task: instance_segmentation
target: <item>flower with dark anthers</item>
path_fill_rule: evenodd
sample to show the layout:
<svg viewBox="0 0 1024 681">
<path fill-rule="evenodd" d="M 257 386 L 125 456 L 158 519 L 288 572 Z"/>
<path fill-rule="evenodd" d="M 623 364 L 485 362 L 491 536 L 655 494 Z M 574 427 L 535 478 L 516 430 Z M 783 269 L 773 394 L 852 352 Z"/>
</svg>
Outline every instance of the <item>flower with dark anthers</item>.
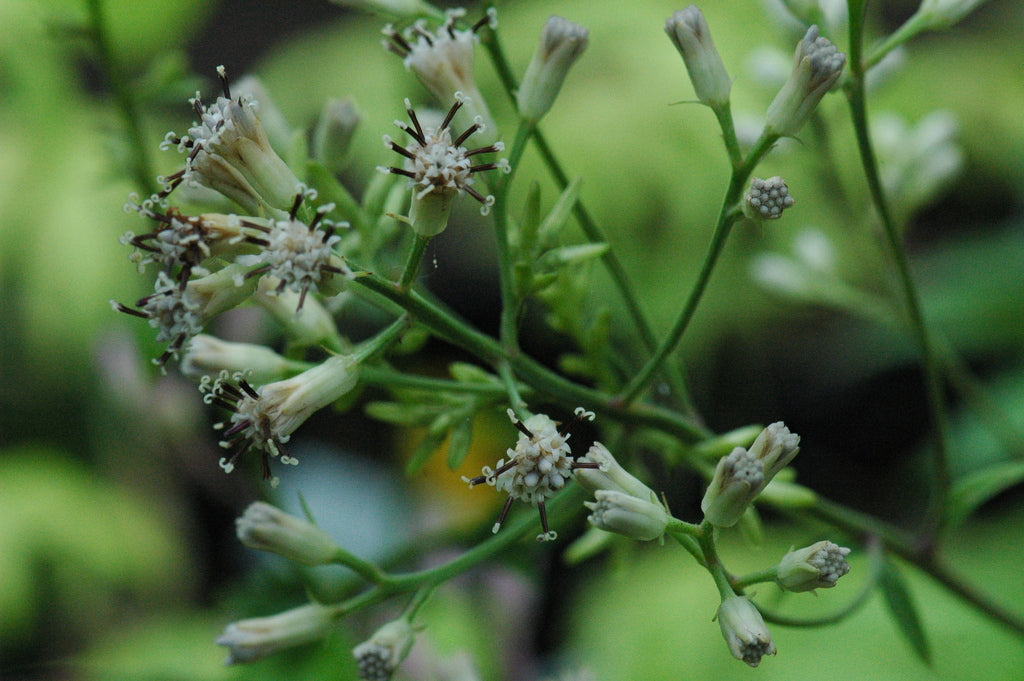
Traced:
<svg viewBox="0 0 1024 681">
<path fill-rule="evenodd" d="M 245 240 L 262 248 L 260 255 L 240 256 L 236 261 L 245 265 L 260 265 L 247 274 L 246 278 L 267 274 L 280 280 L 276 289 L 278 294 L 287 289 L 300 294 L 296 310 L 301 310 L 309 290 L 318 291 L 318 286 L 336 274 L 351 275 L 351 271 L 340 257 L 334 253 L 333 248 L 342 238 L 335 233 L 336 224 L 323 218 L 334 208 L 334 204 L 326 204 L 318 208 L 309 226 L 297 219 L 297 213 L 305 198 L 315 196 L 312 191 L 297 194 L 287 219 L 273 221 L 269 227 L 256 224 L 249 225 L 263 234 L 259 236 L 247 236 Z"/>
<path fill-rule="evenodd" d="M 194 272 L 200 276 L 209 273 L 199 265 L 211 255 L 211 245 L 220 242 L 238 243 L 244 236 L 242 227 L 249 224 L 236 215 L 214 214 L 203 214 L 196 216 L 183 215 L 178 209 L 171 207 L 164 214 L 152 209 L 152 202 L 146 200 L 140 205 L 129 201 L 124 206 L 125 212 L 133 210 L 157 223 L 154 231 L 137 235 L 129 230 L 120 239 L 122 244 L 131 246 L 136 249 L 130 256 L 131 261 L 136 263 L 141 273 L 148 263 L 158 263 L 168 275 L 181 268 L 175 278 L 183 287 Z"/>
<path fill-rule="evenodd" d="M 167 348 L 159 358 L 153 361 L 162 368 L 170 358 L 178 356 L 181 349 L 188 340 L 202 330 L 204 322 L 202 311 L 202 304 L 187 287 L 174 280 L 166 273 L 162 271 L 157 274 L 154 293 L 139 299 L 135 309 L 115 301 L 110 301 L 114 310 L 146 319 L 152 327 L 158 330 L 157 341 L 167 343 Z"/>
<path fill-rule="evenodd" d="M 165 187 L 153 197 L 153 201 L 162 201 L 183 182 L 205 186 L 222 194 L 245 208 L 254 216 L 287 210 L 300 183 L 294 174 L 271 147 L 265 130 L 256 113 L 257 104 L 253 99 L 243 96 L 232 100 L 225 69 L 218 67 L 223 93 L 212 105 L 204 106 L 198 92 L 190 101 L 199 119 L 183 137 L 170 132 L 161 144 L 162 150 L 174 147 L 180 152 L 187 153 L 185 169 L 158 179 Z"/>
<path fill-rule="evenodd" d="M 398 174 L 409 178 L 409 185 L 414 193 L 409 219 L 416 233 L 424 237 L 436 235 L 446 227 L 452 200 L 456 195 L 465 192 L 481 203 L 483 215 L 487 213 L 494 202 L 494 196 L 485 196 L 473 188 L 475 173 L 496 169 L 509 172 L 510 168 L 506 158 L 491 162 L 474 164 L 472 157 L 482 154 L 504 151 L 504 144 L 500 142 L 470 150 L 462 145 L 470 136 L 483 128 L 483 123 L 478 119 L 460 135 L 454 137 L 450 126 L 452 119 L 466 100 L 460 93 L 456 93 L 456 100 L 441 123 L 436 128 L 422 126 L 408 98 L 405 103 L 412 126 L 397 120 L 394 124 L 412 137 L 408 146 L 399 145 L 388 135 L 383 136 L 385 145 L 407 159 L 404 167 L 378 167 L 381 172 Z"/>
<path fill-rule="evenodd" d="M 508 498 L 492 530 L 496 534 L 502 525 L 513 502 L 517 499 L 536 505 L 539 511 L 543 533 L 537 536 L 537 541 L 551 541 L 558 535 L 549 529 L 545 503 L 566 485 L 575 470 L 583 468 L 598 468 L 601 464 L 594 462 L 577 462 L 570 457 L 569 434 L 560 430 L 557 423 L 544 414 L 533 415 L 524 422 L 517 418 L 510 408 L 507 415 L 520 433 L 516 447 L 507 449 L 508 461 L 500 459 L 493 470 L 487 465 L 482 470 L 483 475 L 472 478 L 461 478 L 471 487 L 485 483 L 509 494 Z M 577 419 L 593 420 L 594 414 L 579 407 L 575 412 Z"/>
<path fill-rule="evenodd" d="M 481 19 L 468 29 L 456 29 L 456 23 L 467 13 L 461 8 L 447 10 L 445 21 L 434 32 L 429 29 L 425 20 L 419 20 L 399 34 L 389 23 L 382 31 L 385 36 L 383 44 L 387 49 L 402 57 L 404 66 L 414 74 L 439 102 L 450 102 L 456 92 L 462 92 L 472 99 L 467 104 L 466 118 L 472 120 L 479 115 L 488 128 L 494 130 L 493 122 L 482 95 L 477 88 L 473 72 L 474 47 L 478 39 L 477 32 L 485 26 L 497 27 L 496 13 L 493 8 Z"/>
</svg>

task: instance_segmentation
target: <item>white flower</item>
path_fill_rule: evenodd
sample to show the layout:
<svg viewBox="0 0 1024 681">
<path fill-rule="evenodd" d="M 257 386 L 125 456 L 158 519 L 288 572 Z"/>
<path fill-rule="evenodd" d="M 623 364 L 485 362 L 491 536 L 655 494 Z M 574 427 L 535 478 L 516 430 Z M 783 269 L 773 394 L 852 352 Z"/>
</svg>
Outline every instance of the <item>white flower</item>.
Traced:
<svg viewBox="0 0 1024 681">
<path fill-rule="evenodd" d="M 422 237 L 434 236 L 446 228 L 453 198 L 464 191 L 482 204 L 482 213 L 486 214 L 494 202 L 494 196 L 483 196 L 472 187 L 475 173 L 495 169 L 508 172 L 509 167 L 506 159 L 488 163 L 474 164 L 472 156 L 503 151 L 505 146 L 500 142 L 469 151 L 463 144 L 472 134 L 484 126 L 479 120 L 454 139 L 450 124 L 457 111 L 464 105 L 467 98 L 456 92 L 456 101 L 438 127 L 422 127 L 408 99 L 404 103 L 413 126 L 395 120 L 395 125 L 409 134 L 412 139 L 406 148 L 384 135 L 384 145 L 408 159 L 404 167 L 378 167 L 381 172 L 398 174 L 409 178 L 409 185 L 414 194 L 409 217 L 414 230 Z"/>
<path fill-rule="evenodd" d="M 223 66 L 218 68 L 224 94 L 209 106 L 204 106 L 198 93 L 190 102 L 199 118 L 183 137 L 169 133 L 160 147 L 165 149 L 173 146 L 187 155 L 185 168 L 161 180 L 166 186 L 155 198 L 163 199 L 183 182 L 201 185 L 217 191 L 245 208 L 253 215 L 288 209 L 300 184 L 294 174 L 272 148 L 265 131 L 256 113 L 257 105 L 253 99 L 245 97 L 232 99 Z"/>
<path fill-rule="evenodd" d="M 493 10 L 469 29 L 458 29 L 455 24 L 466 14 L 463 8 L 447 10 L 445 22 L 435 31 L 430 31 L 425 20 L 419 20 L 400 34 L 389 24 L 382 30 L 386 37 L 383 43 L 385 47 L 403 58 L 403 63 L 440 102 L 449 102 L 459 91 L 468 96 L 466 120 L 475 120 L 478 115 L 488 130 L 495 130 L 494 124 L 483 97 L 478 90 L 473 73 L 474 48 L 479 39 L 475 33 L 484 26 L 496 27 L 496 18 Z"/>
<path fill-rule="evenodd" d="M 317 291 L 319 286 L 335 274 L 351 276 L 352 272 L 340 257 L 334 253 L 333 248 L 342 238 L 334 232 L 336 225 L 323 217 L 334 208 L 334 204 L 327 204 L 318 208 L 312 221 L 307 225 L 295 217 L 305 195 L 299 193 L 287 218 L 274 221 L 270 227 L 258 227 L 266 236 L 248 238 L 249 242 L 257 244 L 263 249 L 257 256 L 241 256 L 236 260 L 245 265 L 259 265 L 256 269 L 248 273 L 247 277 L 267 274 L 279 280 L 276 289 L 279 294 L 287 289 L 299 294 L 297 310 L 301 309 L 309 291 Z"/>
<path fill-rule="evenodd" d="M 220 406 L 231 411 L 230 420 L 216 425 L 224 430 L 220 446 L 234 451 L 231 455 L 221 459 L 220 466 L 229 474 L 240 456 L 253 448 L 261 453 L 263 478 L 277 483 L 270 475 L 269 458 L 278 456 L 282 464 L 295 465 L 299 461 L 288 454 L 284 447 L 293 432 L 315 412 L 341 398 L 356 386 L 358 378 L 358 362 L 354 357 L 347 355 L 335 355 L 316 366 L 291 378 L 268 384 L 256 389 L 239 373 L 231 375 L 223 371 L 215 381 L 206 377 L 200 384 L 200 391 L 204 393 L 204 402 Z"/>
<path fill-rule="evenodd" d="M 519 421 L 509 408 L 509 418 L 520 432 L 516 447 L 507 450 L 508 460 L 500 459 L 494 469 L 486 465 L 482 470 L 483 475 L 472 478 L 461 478 L 472 487 L 484 482 L 509 495 L 505 505 L 492 529 L 494 533 L 498 532 L 513 501 L 518 499 L 538 507 L 544 532 L 537 537 L 538 541 L 554 540 L 558 535 L 549 529 L 546 515 L 545 502 L 563 488 L 577 468 L 595 468 L 598 464 L 573 461 L 568 443 L 570 435 L 559 430 L 558 425 L 547 415 L 537 414 L 530 417 L 524 422 Z M 591 412 L 582 412 L 583 416 L 594 418 Z"/>
</svg>

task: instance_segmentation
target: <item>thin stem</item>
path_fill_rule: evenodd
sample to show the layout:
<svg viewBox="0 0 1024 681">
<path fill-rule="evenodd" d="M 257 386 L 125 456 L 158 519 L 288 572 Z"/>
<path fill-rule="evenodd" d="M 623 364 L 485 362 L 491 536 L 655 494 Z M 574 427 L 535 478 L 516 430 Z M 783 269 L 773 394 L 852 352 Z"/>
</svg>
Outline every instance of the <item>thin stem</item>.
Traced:
<svg viewBox="0 0 1024 681">
<path fill-rule="evenodd" d="M 701 525 L 701 531 L 698 539 L 705 562 L 705 566 L 713 578 L 720 595 L 723 600 L 736 594 L 728 575 L 718 556 L 714 533 L 714 527 L 705 520 Z"/>
<path fill-rule="evenodd" d="M 102 0 L 88 0 L 87 4 L 93 37 L 101 68 L 117 102 L 126 131 L 131 153 L 129 160 L 130 173 L 138 187 L 146 194 L 151 194 L 159 190 L 150 168 L 136 100 L 114 55 L 105 18 Z"/>
<path fill-rule="evenodd" d="M 368 365 L 361 368 L 360 373 L 360 379 L 364 384 L 388 388 L 412 389 L 435 393 L 440 392 L 446 392 L 495 396 L 501 396 L 506 394 L 505 388 L 499 383 L 473 383 L 415 375 L 379 366 Z M 525 385 L 518 388 L 523 391 L 529 390 Z"/>
<path fill-rule="evenodd" d="M 431 239 L 414 233 L 413 239 L 404 269 L 398 285 L 401 290 L 407 290 L 412 286 L 417 276 L 424 252 Z"/>
<path fill-rule="evenodd" d="M 339 547 L 336 552 L 331 561 L 332 563 L 344 566 L 348 568 L 368 582 L 378 586 L 388 581 L 388 576 L 375 565 L 358 557 Z"/>
<path fill-rule="evenodd" d="M 929 331 L 925 322 L 918 292 L 910 270 L 909 261 L 883 189 L 868 127 L 864 84 L 865 68 L 862 51 L 864 13 L 862 0 L 854 0 L 849 7 L 849 31 L 851 76 L 846 85 L 846 93 L 853 121 L 862 166 L 872 199 L 882 225 L 887 246 L 894 265 L 897 282 L 902 292 L 906 309 L 906 320 L 920 354 L 928 407 L 936 440 L 932 458 L 934 481 L 928 514 L 927 536 L 932 537 L 941 529 L 951 481 L 948 464 L 947 423 L 941 382 Z"/>
<path fill-rule="evenodd" d="M 775 143 L 777 137 L 771 134 L 762 134 L 747 158 L 734 167 L 711 241 L 698 277 L 685 303 L 668 334 L 649 361 L 619 393 L 618 398 L 623 404 L 629 404 L 637 398 L 677 346 L 688 326 L 704 294 L 732 227 L 741 217 L 738 206 L 750 175 L 757 164 Z"/>
<path fill-rule="evenodd" d="M 775 581 L 777 576 L 777 565 L 773 567 L 758 571 L 730 580 L 734 589 L 740 592 L 751 585 L 761 583 L 770 583 Z"/>
</svg>

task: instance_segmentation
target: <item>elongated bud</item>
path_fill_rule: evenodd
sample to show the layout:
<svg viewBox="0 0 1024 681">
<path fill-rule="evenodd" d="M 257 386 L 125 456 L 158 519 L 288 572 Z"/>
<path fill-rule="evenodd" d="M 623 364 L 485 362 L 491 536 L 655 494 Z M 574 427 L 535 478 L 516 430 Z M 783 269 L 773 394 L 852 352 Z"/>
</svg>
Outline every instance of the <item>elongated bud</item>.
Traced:
<svg viewBox="0 0 1024 681">
<path fill-rule="evenodd" d="M 767 112 L 766 129 L 772 134 L 782 136 L 795 136 L 825 94 L 830 90 L 840 77 L 846 58 L 828 39 L 819 36 L 817 26 L 811 26 L 797 47 L 794 58 L 794 67 L 789 78 L 770 105 Z"/>
<path fill-rule="evenodd" d="M 271 505 L 263 502 L 255 502 L 248 507 L 242 516 L 236 519 L 236 530 L 239 540 L 245 545 L 251 548 L 274 553 L 304 565 L 321 565 L 329 563 L 336 554 L 338 547 L 330 537 L 316 526 L 303 519 L 290 515 Z"/>
<path fill-rule="evenodd" d="M 724 65 L 714 45 L 710 30 L 702 13 L 694 4 L 685 9 L 675 12 L 666 22 L 665 31 L 683 58 L 692 84 L 699 101 L 714 109 L 718 109 L 728 104 L 731 87 L 731 82 Z"/>
<path fill-rule="evenodd" d="M 263 345 L 229 342 L 207 334 L 199 334 L 191 339 L 182 358 L 180 367 L 183 374 L 194 378 L 216 374 L 223 370 L 231 372 L 251 371 L 250 378 L 256 383 L 261 384 L 282 379 L 290 364 L 289 360 Z"/>
<path fill-rule="evenodd" d="M 321 639 L 328 633 L 333 617 L 332 609 L 316 603 L 309 604 L 271 616 L 243 620 L 230 624 L 215 642 L 230 649 L 224 664 L 246 663 L 261 659 L 284 649 L 313 642 Z"/>
<path fill-rule="evenodd" d="M 665 508 L 657 501 L 641 499 L 619 491 L 609 490 L 597 490 L 594 494 L 596 501 L 583 504 L 592 511 L 588 519 L 593 526 L 599 529 L 620 534 L 637 540 L 648 541 L 661 538 L 664 534 L 669 518 Z"/>
<path fill-rule="evenodd" d="M 851 552 L 849 548 L 841 547 L 829 541 L 820 541 L 810 546 L 797 550 L 792 550 L 783 557 L 777 568 L 776 583 L 784 590 L 795 592 L 812 591 L 817 588 L 830 588 L 835 586 L 839 578 L 848 573 L 850 569 L 845 557 Z"/>
<path fill-rule="evenodd" d="M 550 109 L 561 88 L 568 71 L 586 48 L 588 40 L 588 30 L 582 26 L 558 16 L 552 16 L 547 21 L 542 32 L 540 42 L 526 71 L 517 94 L 517 104 L 520 117 L 533 122 L 540 120 Z"/>
<path fill-rule="evenodd" d="M 581 468 L 576 471 L 575 476 L 580 485 L 590 491 L 608 490 L 617 491 L 644 500 L 656 498 L 654 491 L 623 468 L 604 445 L 595 441 L 585 455 L 580 458 L 580 462 L 598 464 L 597 468 Z"/>
<path fill-rule="evenodd" d="M 312 151 L 315 158 L 331 171 L 337 173 L 345 167 L 354 133 L 361 119 L 351 100 L 347 99 L 330 99 L 325 103 L 313 132 L 312 141 Z"/>
<path fill-rule="evenodd" d="M 752 667 L 757 667 L 762 657 L 767 654 L 776 655 L 776 649 L 759 611 L 746 597 L 732 596 L 723 600 L 718 611 L 718 619 L 723 635 L 732 654 Z"/>
</svg>

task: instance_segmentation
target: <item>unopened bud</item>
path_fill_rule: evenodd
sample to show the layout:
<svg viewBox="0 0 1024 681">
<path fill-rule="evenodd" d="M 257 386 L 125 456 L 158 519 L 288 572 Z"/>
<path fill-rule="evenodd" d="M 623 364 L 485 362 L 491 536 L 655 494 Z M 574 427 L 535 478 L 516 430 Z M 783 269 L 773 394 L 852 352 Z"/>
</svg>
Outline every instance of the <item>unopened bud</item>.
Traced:
<svg viewBox="0 0 1024 681">
<path fill-rule="evenodd" d="M 236 521 L 236 529 L 239 540 L 248 547 L 274 553 L 304 565 L 321 565 L 329 563 L 338 551 L 337 545 L 327 534 L 306 520 L 290 515 L 271 505 L 263 502 L 254 502 Z"/>
<path fill-rule="evenodd" d="M 718 611 L 718 620 L 724 637 L 732 654 L 752 667 L 757 667 L 762 657 L 767 654 L 776 655 L 776 649 L 759 611 L 746 597 L 730 596 L 723 600 Z"/>
<path fill-rule="evenodd" d="M 597 490 L 594 494 L 596 501 L 583 504 L 592 511 L 588 519 L 593 526 L 599 529 L 620 534 L 640 541 L 649 541 L 663 536 L 670 516 L 663 506 L 655 500 L 645 500 L 618 491 L 608 490 Z"/>
<path fill-rule="evenodd" d="M 328 633 L 333 617 L 332 609 L 316 603 L 309 604 L 267 617 L 247 619 L 231 623 L 215 643 L 229 648 L 225 664 L 245 663 L 261 659 L 284 649 L 313 642 L 321 639 Z"/>
<path fill-rule="evenodd" d="M 777 568 L 776 583 L 784 590 L 795 592 L 812 591 L 817 588 L 830 588 L 835 586 L 839 578 L 848 573 L 850 569 L 845 557 L 851 552 L 849 548 L 841 547 L 829 541 L 820 541 L 810 546 L 797 550 L 792 550 L 783 557 Z"/>
<path fill-rule="evenodd" d="M 569 69 L 585 49 L 588 39 L 588 30 L 582 26 L 557 16 L 552 16 L 547 21 L 542 32 L 540 42 L 526 71 L 517 94 L 517 102 L 519 114 L 523 119 L 535 122 L 541 119 L 550 109 L 563 83 Z"/>
<path fill-rule="evenodd" d="M 830 90 L 840 77 L 846 58 L 828 39 L 819 36 L 817 26 L 811 26 L 797 47 L 794 58 L 794 67 L 788 79 L 767 110 L 766 129 L 772 134 L 780 136 L 795 136 L 825 94 Z"/>
<path fill-rule="evenodd" d="M 665 31 L 683 58 L 692 84 L 699 100 L 715 110 L 728 104 L 731 87 L 731 82 L 724 65 L 716 49 L 706 21 L 702 13 L 694 4 L 685 9 L 676 12 L 666 21 Z"/>
</svg>

